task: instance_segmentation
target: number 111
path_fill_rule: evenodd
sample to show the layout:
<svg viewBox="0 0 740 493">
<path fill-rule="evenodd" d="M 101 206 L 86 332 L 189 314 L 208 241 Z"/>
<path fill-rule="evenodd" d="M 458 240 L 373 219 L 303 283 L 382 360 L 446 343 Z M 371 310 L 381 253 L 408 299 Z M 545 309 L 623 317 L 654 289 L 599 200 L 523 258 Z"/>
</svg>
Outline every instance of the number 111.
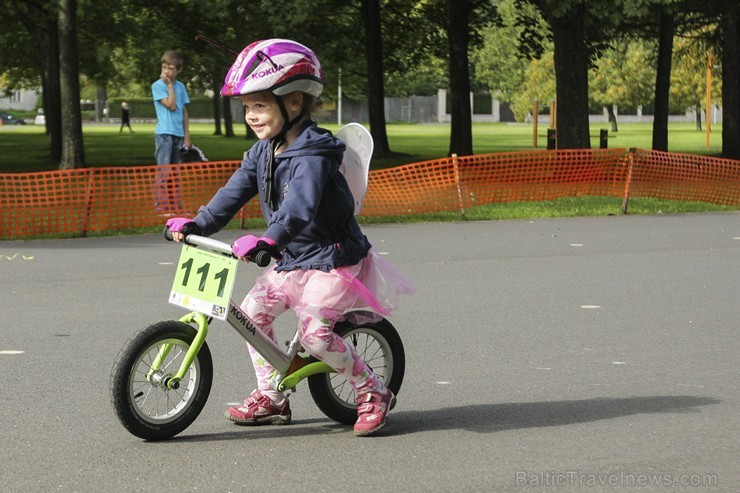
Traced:
<svg viewBox="0 0 740 493">
<path fill-rule="evenodd" d="M 214 279 L 219 281 L 217 296 L 223 298 L 227 277 L 228 279 L 229 268 L 225 268 L 213 276 Z M 209 271 L 211 266 L 210 262 L 206 262 L 205 264 L 196 270 L 196 274 L 200 274 L 200 282 L 198 288 L 202 293 L 205 289 Z M 187 286 L 193 265 L 194 261 L 192 257 L 181 265 L 181 269 L 185 269 L 185 272 L 182 283 L 183 286 Z"/>
</svg>

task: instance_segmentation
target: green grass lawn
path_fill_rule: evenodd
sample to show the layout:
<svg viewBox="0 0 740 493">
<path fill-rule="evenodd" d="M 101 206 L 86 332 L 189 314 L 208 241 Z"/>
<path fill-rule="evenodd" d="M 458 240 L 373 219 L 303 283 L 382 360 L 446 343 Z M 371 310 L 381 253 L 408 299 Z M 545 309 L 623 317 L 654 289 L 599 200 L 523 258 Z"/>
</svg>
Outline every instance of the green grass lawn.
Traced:
<svg viewBox="0 0 740 493">
<path fill-rule="evenodd" d="M 85 159 L 88 166 L 96 167 L 150 165 L 154 163 L 154 124 L 133 123 L 134 133 L 120 132 L 117 124 L 85 124 L 83 128 L 85 148 Z M 448 153 L 450 128 L 449 124 L 387 124 L 390 149 L 396 154 L 390 158 L 374 159 L 372 167 L 376 169 L 446 157 Z M 53 170 L 56 166 L 49 162 L 48 141 L 42 126 L 0 126 L 0 172 L 13 173 Z M 533 149 L 532 125 L 527 124 L 482 123 L 473 125 L 474 153 L 480 154 Z M 192 142 L 203 150 L 210 160 L 240 160 L 244 152 L 255 142 L 245 139 L 244 125 L 235 126 L 238 137 L 228 138 L 214 135 L 214 125 L 207 123 L 191 124 Z M 721 153 L 721 126 L 713 127 L 711 146 L 706 149 L 704 132 L 696 131 L 693 123 L 674 123 L 669 126 L 669 150 L 673 152 L 690 153 L 717 156 Z M 621 124 L 619 132 L 609 132 L 609 148 L 624 147 L 650 148 L 652 127 L 649 123 Z M 599 130 L 608 124 L 591 124 L 592 148 L 599 146 Z M 539 125 L 539 149 L 546 149 L 546 125 Z M 339 127 L 335 124 L 324 124 L 326 128 L 334 131 Z"/>
</svg>

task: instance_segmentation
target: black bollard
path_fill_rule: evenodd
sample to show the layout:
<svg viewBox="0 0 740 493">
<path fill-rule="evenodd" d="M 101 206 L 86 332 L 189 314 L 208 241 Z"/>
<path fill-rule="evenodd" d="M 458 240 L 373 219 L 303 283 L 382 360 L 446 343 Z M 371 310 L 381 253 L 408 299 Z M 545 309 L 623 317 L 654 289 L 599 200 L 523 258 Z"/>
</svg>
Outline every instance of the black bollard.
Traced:
<svg viewBox="0 0 740 493">
<path fill-rule="evenodd" d="M 547 132 L 547 150 L 553 150 L 557 149 L 557 130 L 553 128 L 549 128 Z"/>
<path fill-rule="evenodd" d="M 608 130 L 606 129 L 601 129 L 600 132 L 600 143 L 599 147 L 602 149 L 607 149 L 608 147 Z"/>
</svg>

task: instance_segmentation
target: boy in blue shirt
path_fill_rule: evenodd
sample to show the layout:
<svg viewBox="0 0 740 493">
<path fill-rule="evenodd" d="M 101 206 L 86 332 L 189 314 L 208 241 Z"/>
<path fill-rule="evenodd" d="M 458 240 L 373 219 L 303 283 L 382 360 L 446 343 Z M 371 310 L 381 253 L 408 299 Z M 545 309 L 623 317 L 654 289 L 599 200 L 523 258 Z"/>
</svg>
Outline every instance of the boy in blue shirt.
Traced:
<svg viewBox="0 0 740 493">
<path fill-rule="evenodd" d="M 189 118 L 187 107 L 190 101 L 185 85 L 181 82 L 176 80 L 177 75 L 182 71 L 183 59 L 179 53 L 170 50 L 165 52 L 161 59 L 161 71 L 160 78 L 152 84 L 152 92 L 157 118 L 157 125 L 155 131 L 155 158 L 160 168 L 157 173 L 155 195 L 157 211 L 167 215 L 179 213 L 182 208 L 180 191 L 176 176 L 170 169 L 163 167 L 165 165 L 182 163 L 179 151 L 181 147 L 190 147 Z"/>
</svg>

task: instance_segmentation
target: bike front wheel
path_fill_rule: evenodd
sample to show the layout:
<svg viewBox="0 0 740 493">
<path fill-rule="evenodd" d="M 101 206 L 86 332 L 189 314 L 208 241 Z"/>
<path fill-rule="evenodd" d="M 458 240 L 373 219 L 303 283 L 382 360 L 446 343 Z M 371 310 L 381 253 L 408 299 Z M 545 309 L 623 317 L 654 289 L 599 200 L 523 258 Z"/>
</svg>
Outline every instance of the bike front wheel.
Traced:
<svg viewBox="0 0 740 493">
<path fill-rule="evenodd" d="M 133 435 L 148 440 L 160 440 L 169 438 L 183 431 L 194 421 L 203 408 L 210 392 L 213 375 L 213 364 L 209 348 L 204 342 L 182 379 L 175 386 L 169 383 L 178 370 L 197 332 L 192 326 L 180 321 L 163 321 L 145 328 L 134 335 L 124 346 L 117 357 L 112 370 L 110 384 L 112 403 L 120 422 Z"/>
<path fill-rule="evenodd" d="M 337 323 L 333 331 L 351 345 L 373 371 L 396 396 L 402 384 L 405 371 L 405 354 L 402 341 L 395 328 L 387 319 L 383 318 L 377 322 L 357 324 L 346 321 Z M 308 378 L 309 388 L 314 402 L 327 417 L 343 424 L 354 424 L 357 418 L 356 392 L 344 377 L 336 373 L 317 374 Z"/>
</svg>

